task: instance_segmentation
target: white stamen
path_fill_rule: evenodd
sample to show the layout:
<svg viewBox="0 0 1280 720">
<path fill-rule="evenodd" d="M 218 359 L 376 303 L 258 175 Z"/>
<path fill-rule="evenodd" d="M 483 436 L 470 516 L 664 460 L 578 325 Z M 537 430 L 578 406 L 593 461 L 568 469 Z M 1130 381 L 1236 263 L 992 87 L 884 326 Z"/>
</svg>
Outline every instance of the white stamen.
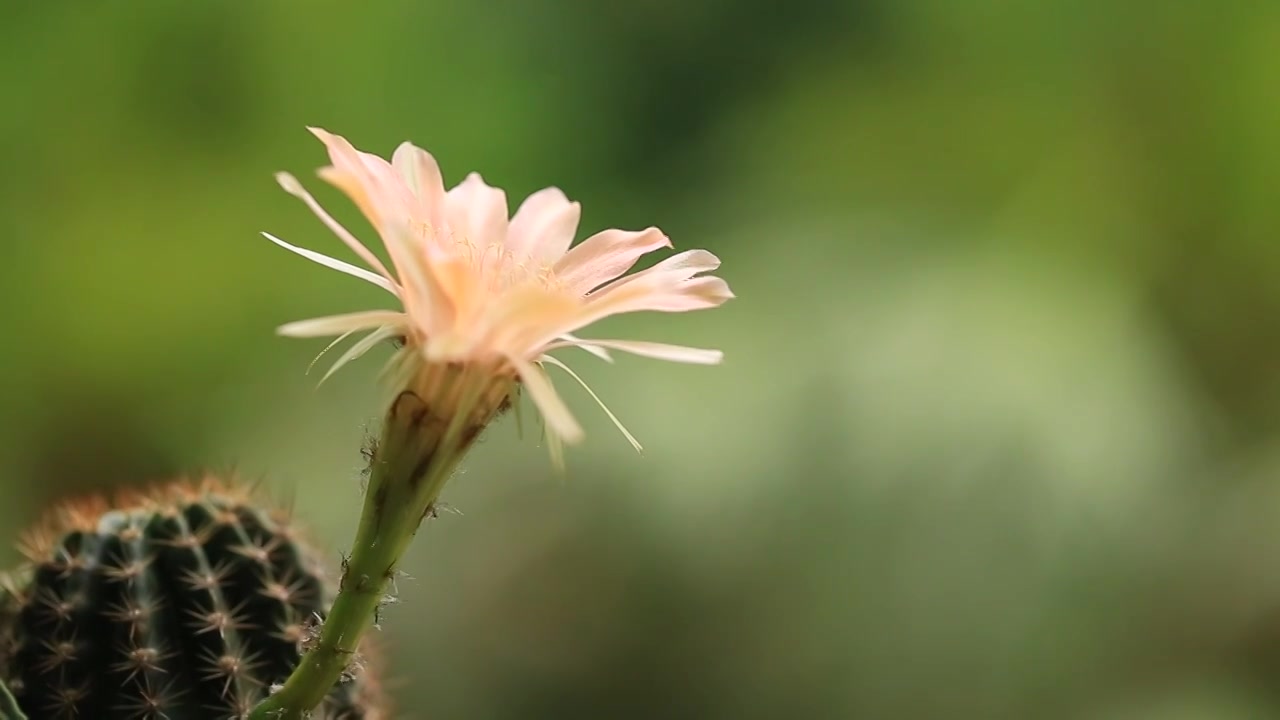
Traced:
<svg viewBox="0 0 1280 720">
<path fill-rule="evenodd" d="M 565 364 L 554 357 L 543 355 L 538 362 L 550 363 L 562 369 L 581 385 L 596 402 L 636 450 L 638 452 L 642 452 L 643 448 L 636 438 L 631 434 L 614 414 L 603 402 L 595 392 L 586 384 L 584 380 Z"/>
<path fill-rule="evenodd" d="M 348 331 L 335 339 L 316 355 L 308 366 L 304 374 L 310 374 L 319 360 L 332 349 L 355 333 L 360 331 L 356 329 Z"/>
<path fill-rule="evenodd" d="M 348 349 L 334 364 L 326 373 L 320 382 L 322 384 L 338 370 L 346 364 L 360 357 L 371 349 L 378 343 L 395 335 L 399 328 L 391 326 L 384 326 L 371 333 Z"/>
</svg>

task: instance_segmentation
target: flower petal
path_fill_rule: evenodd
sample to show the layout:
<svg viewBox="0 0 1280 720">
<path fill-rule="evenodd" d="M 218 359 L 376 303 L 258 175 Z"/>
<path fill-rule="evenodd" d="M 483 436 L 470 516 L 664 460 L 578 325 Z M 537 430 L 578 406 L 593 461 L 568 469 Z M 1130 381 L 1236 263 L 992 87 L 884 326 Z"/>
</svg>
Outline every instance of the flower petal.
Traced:
<svg viewBox="0 0 1280 720">
<path fill-rule="evenodd" d="M 352 201 L 371 224 L 378 229 L 382 228 L 384 211 L 377 206 L 373 190 L 356 174 L 330 166 L 317 169 L 317 174 L 321 179 L 337 188 L 346 195 Z"/>
<path fill-rule="evenodd" d="M 670 239 L 655 226 L 641 231 L 627 231 L 612 229 L 596 233 L 568 251 L 554 266 L 556 277 L 568 290 L 584 295 L 600 285 L 616 278 L 628 270 L 645 254 L 663 247 L 671 247 Z"/>
<path fill-rule="evenodd" d="M 385 326 L 403 327 L 407 317 L 403 312 L 385 310 L 371 310 L 323 317 L 293 322 L 278 327 L 277 334 L 293 337 L 324 337 L 338 335 L 354 330 L 373 329 Z"/>
<path fill-rule="evenodd" d="M 540 347 L 549 344 L 556 337 L 569 333 L 609 316 L 641 311 L 682 312 L 715 307 L 734 297 L 724 280 L 717 277 L 701 277 L 689 280 L 667 283 L 654 287 L 655 282 L 643 282 L 622 286 L 604 296 L 598 297 L 596 293 L 588 296 L 587 303 L 576 312 L 573 317 L 540 336 L 535 336 L 532 341 Z"/>
<path fill-rule="evenodd" d="M 551 187 L 539 191 L 531 195 L 522 203 L 511 220 L 507 238 L 508 247 L 518 256 L 528 256 L 551 265 L 562 256 L 571 244 L 580 219 L 581 208 L 579 203 L 570 201 L 560 189 Z"/>
<path fill-rule="evenodd" d="M 307 129 L 325 145 L 333 164 L 337 169 L 360 176 L 362 179 L 375 181 L 379 184 L 385 183 L 389 175 L 393 174 L 391 165 L 388 161 L 374 154 L 359 151 L 345 138 L 317 127 L 310 127 Z"/>
<path fill-rule="evenodd" d="M 589 305 L 600 305 L 601 309 L 608 307 L 608 312 L 603 316 L 640 311 L 683 312 L 716 307 L 735 297 L 724 280 L 718 277 L 709 276 L 694 278 L 663 288 L 646 288 L 640 284 L 624 289 L 612 295 L 598 299 Z"/>
<path fill-rule="evenodd" d="M 571 444 L 579 442 L 583 437 L 583 431 L 555 390 L 550 380 L 542 368 L 521 358 L 511 356 L 509 360 L 519 376 L 523 385 L 547 422 L 548 428 L 557 439 Z"/>
<path fill-rule="evenodd" d="M 565 471 L 564 443 L 562 438 L 547 426 L 546 432 L 544 433 L 552 465 L 557 471 L 561 472 Z"/>
<path fill-rule="evenodd" d="M 351 346 L 330 368 L 321 379 L 320 383 L 322 384 L 339 369 L 348 363 L 360 357 L 379 343 L 399 333 L 399 328 L 389 325 L 379 328 Z"/>
<path fill-rule="evenodd" d="M 277 182 L 288 193 L 302 200 L 315 215 L 351 249 L 372 268 L 394 284 L 394 279 L 380 260 L 363 244 L 326 212 L 312 196 L 293 175 L 285 172 L 276 173 Z"/>
<path fill-rule="evenodd" d="M 393 153 L 392 166 L 405 182 L 411 191 L 420 199 L 426 202 L 438 202 L 445 194 L 442 174 L 438 164 L 433 155 L 409 142 L 400 144 Z"/>
<path fill-rule="evenodd" d="M 594 292 L 592 296 L 597 298 L 620 288 L 638 284 L 653 288 L 673 285 L 686 280 L 699 273 L 717 269 L 721 263 L 719 258 L 708 251 L 699 249 L 682 252 L 665 259 L 651 267 L 631 275 L 620 278 Z"/>
<path fill-rule="evenodd" d="M 308 129 L 326 145 L 333 166 L 318 171 L 320 176 L 340 189 L 352 199 L 375 227 L 381 231 L 386 223 L 396 218 L 415 217 L 418 201 L 401 175 L 384 159 L 376 155 L 359 151 L 343 137 L 313 127 Z"/>
<path fill-rule="evenodd" d="M 483 314 L 475 320 L 467 331 L 475 348 L 491 349 L 495 353 L 529 357 L 539 354 L 546 337 L 554 337 L 559 334 L 553 330 L 567 323 L 580 314 L 582 305 L 580 300 L 560 293 L 551 293 L 536 285 L 525 285 L 513 289 L 483 307 Z"/>
<path fill-rule="evenodd" d="M 718 350 L 642 341 L 580 339 L 573 336 L 564 336 L 572 339 L 550 345 L 547 349 L 552 350 L 562 347 L 580 347 L 584 349 L 589 345 L 594 347 L 614 349 L 640 356 L 680 363 L 712 365 L 719 364 L 723 359 L 723 352 Z"/>
<path fill-rule="evenodd" d="M 567 332 L 611 315 L 642 311 L 681 312 L 715 307 L 734 297 L 725 281 L 717 277 L 692 277 L 698 273 L 714 269 L 720 266 L 720 259 L 706 250 L 692 250 L 675 255 L 645 270 L 612 282 L 587 296 L 588 303 L 578 324 L 561 330 Z"/>
<path fill-rule="evenodd" d="M 413 321 L 429 335 L 449 326 L 456 310 L 454 301 L 441 277 L 448 274 L 449 270 L 460 259 L 444 255 L 432 246 L 418 243 L 407 221 L 402 219 L 389 223 L 383 230 L 382 235 L 384 243 L 395 261 L 404 289 L 403 299 L 406 312 Z"/>
<path fill-rule="evenodd" d="M 369 271 L 314 251 L 292 245 L 269 233 L 261 232 L 263 236 L 279 246 L 324 266 L 367 281 L 380 287 L 395 295 L 399 295 L 398 289 L 386 278 Z"/>
<path fill-rule="evenodd" d="M 562 369 L 581 385 L 606 414 L 638 453 L 644 449 L 636 438 L 629 432 L 616 416 L 603 402 L 599 397 L 585 382 L 582 378 L 564 363 L 553 357 L 544 355 L 540 358 L 538 362 L 550 363 Z"/>
<path fill-rule="evenodd" d="M 502 246 L 508 231 L 508 210 L 505 192 L 500 189 L 487 185 L 479 174 L 473 172 L 468 175 L 464 181 L 448 191 L 447 196 L 450 214 L 450 222 L 456 232 L 461 232 L 472 245 L 482 252 L 494 245 Z"/>
<path fill-rule="evenodd" d="M 585 351 L 607 362 L 612 363 L 613 359 L 606 349 L 597 345 L 592 341 L 583 340 L 571 334 L 567 333 L 558 337 L 564 342 L 555 344 L 555 346 L 566 347 L 576 347 Z"/>
</svg>

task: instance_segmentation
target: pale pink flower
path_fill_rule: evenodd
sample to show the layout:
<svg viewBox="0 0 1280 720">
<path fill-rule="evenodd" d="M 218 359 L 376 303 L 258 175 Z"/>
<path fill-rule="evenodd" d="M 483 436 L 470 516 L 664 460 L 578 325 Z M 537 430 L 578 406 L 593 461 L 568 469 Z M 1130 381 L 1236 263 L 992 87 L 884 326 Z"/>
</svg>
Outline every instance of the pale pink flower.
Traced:
<svg viewBox="0 0 1280 720">
<path fill-rule="evenodd" d="M 358 150 L 342 137 L 312 128 L 328 150 L 332 165 L 319 170 L 319 176 L 345 192 L 377 229 L 391 262 L 390 268 L 324 210 L 293 176 L 282 172 L 276 178 L 286 191 L 302 200 L 370 269 L 364 269 L 263 234 L 278 245 L 326 266 L 380 286 L 399 299 L 402 309 L 364 311 L 288 323 L 279 332 L 292 337 L 340 336 L 336 342 L 362 332 L 368 332 L 336 361 L 329 374 L 390 337 L 402 339 L 404 346 L 393 362 L 399 386 L 413 391 L 435 409 L 447 404 L 453 412 L 473 413 L 480 425 L 507 404 L 518 384 L 526 390 L 546 420 L 549 438 L 557 443 L 579 441 L 583 432 L 553 387 L 543 366 L 555 364 L 581 384 L 582 380 L 549 352 L 574 346 L 607 360 L 611 349 L 674 362 L 716 364 L 723 358 L 720 351 L 630 340 L 579 338 L 573 333 L 607 316 L 640 311 L 679 312 L 715 307 L 734 296 L 723 279 L 700 274 L 716 269 L 721 262 L 705 249 L 677 253 L 640 272 L 625 276 L 641 256 L 672 244 L 659 229 L 600 231 L 572 247 L 581 209 L 557 188 L 545 188 L 528 197 L 509 219 L 506 195 L 473 172 L 447 192 L 433 155 L 406 142 L 397 148 L 390 161 Z M 640 446 L 605 407 L 605 411 L 634 445 Z"/>
</svg>

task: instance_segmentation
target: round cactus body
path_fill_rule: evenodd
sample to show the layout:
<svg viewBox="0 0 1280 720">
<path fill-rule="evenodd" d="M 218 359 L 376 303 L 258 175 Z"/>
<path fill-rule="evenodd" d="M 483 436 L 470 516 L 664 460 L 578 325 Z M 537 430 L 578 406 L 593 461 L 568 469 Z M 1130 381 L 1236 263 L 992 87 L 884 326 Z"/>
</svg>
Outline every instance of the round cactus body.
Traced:
<svg viewBox="0 0 1280 720">
<path fill-rule="evenodd" d="M 23 549 L 31 565 L 8 582 L 7 600 L 0 602 L 0 675 L 30 720 L 74 718 L 101 720 L 219 720 L 242 718 L 292 671 L 328 604 L 320 572 L 285 521 L 253 506 L 245 494 L 207 481 L 197 487 L 171 486 L 112 507 L 103 502 L 82 502 L 58 509 L 44 528 L 30 536 Z M 369 720 L 380 717 L 369 680 L 356 671 L 335 687 L 313 718 L 332 720 Z"/>
</svg>

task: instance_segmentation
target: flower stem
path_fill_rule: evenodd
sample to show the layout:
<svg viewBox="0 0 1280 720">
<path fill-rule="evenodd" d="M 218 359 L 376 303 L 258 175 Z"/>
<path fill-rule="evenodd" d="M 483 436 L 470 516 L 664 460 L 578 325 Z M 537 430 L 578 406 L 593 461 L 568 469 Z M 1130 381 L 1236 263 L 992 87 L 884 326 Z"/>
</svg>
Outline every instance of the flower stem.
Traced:
<svg viewBox="0 0 1280 720">
<path fill-rule="evenodd" d="M 16 701 L 10 693 L 8 689 L 2 681 L 0 681 L 0 720 L 27 720 L 27 716 L 23 714 Z"/>
<path fill-rule="evenodd" d="M 395 576 L 397 563 L 470 443 L 458 429 L 457 417 L 444 420 L 432 414 L 424 402 L 411 392 L 403 392 L 389 409 L 375 456 L 354 546 L 344 565 L 338 594 L 314 645 L 304 655 L 285 685 L 253 709 L 249 720 L 301 720 L 324 699 L 354 658 L 361 639 L 373 622 L 377 608 L 384 602 L 387 586 Z"/>
</svg>

